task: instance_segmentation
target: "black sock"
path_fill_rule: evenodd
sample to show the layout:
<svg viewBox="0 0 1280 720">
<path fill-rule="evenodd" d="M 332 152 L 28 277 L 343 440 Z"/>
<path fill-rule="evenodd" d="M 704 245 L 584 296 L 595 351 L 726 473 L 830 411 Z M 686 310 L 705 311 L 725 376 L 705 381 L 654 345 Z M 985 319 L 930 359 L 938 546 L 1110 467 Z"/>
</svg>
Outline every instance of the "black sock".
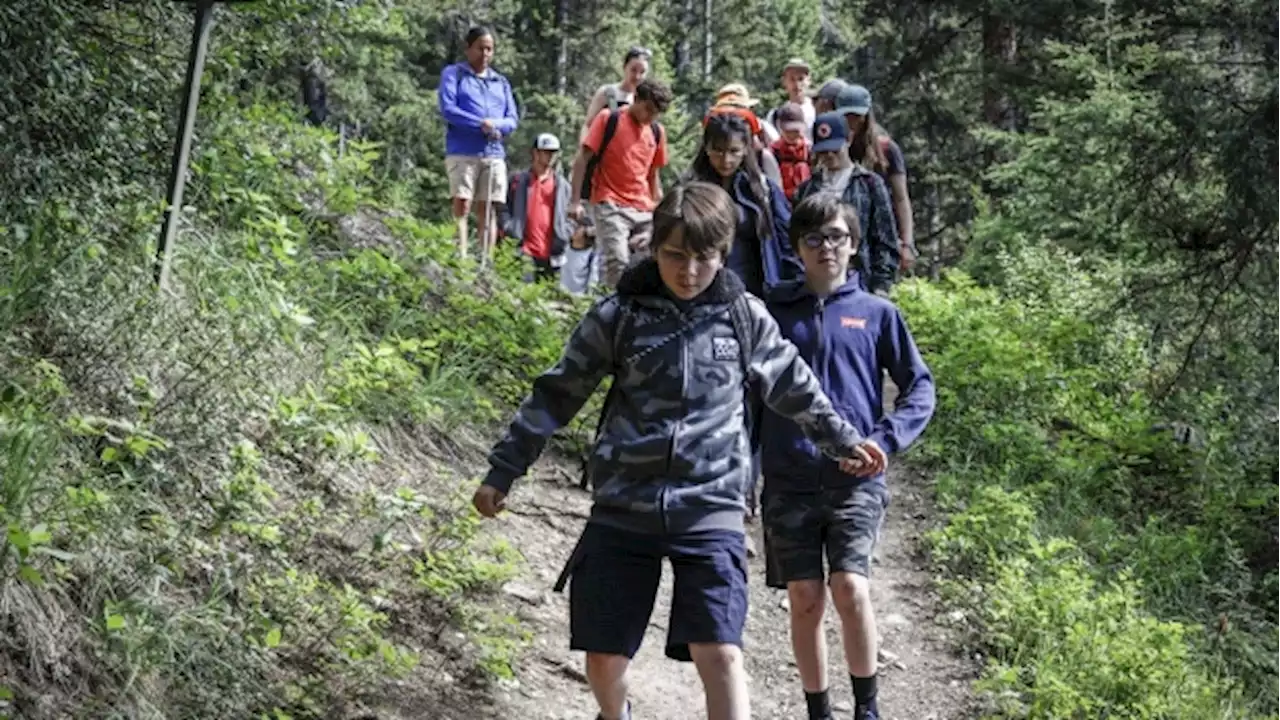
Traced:
<svg viewBox="0 0 1280 720">
<path fill-rule="evenodd" d="M 850 674 L 855 701 L 855 718 L 862 717 L 859 713 L 865 710 L 876 710 L 877 678 L 875 674 L 869 677 L 858 677 Z"/>
<path fill-rule="evenodd" d="M 805 698 L 808 711 L 809 720 L 829 720 L 832 715 L 828 691 L 823 690 L 818 692 L 813 692 L 805 691 Z"/>
</svg>

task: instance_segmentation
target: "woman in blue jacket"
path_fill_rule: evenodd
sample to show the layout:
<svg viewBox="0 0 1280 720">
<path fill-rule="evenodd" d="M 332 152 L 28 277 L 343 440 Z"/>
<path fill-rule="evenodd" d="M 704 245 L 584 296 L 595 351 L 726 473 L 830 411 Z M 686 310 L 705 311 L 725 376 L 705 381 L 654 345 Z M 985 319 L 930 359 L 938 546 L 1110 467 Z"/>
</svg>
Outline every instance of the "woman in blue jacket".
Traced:
<svg viewBox="0 0 1280 720">
<path fill-rule="evenodd" d="M 763 299 L 767 291 L 780 283 L 801 277 L 804 269 L 788 242 L 790 208 L 783 191 L 775 182 L 766 178 L 752 150 L 750 127 L 741 116 L 730 113 L 714 113 L 707 120 L 701 144 L 689 172 L 693 179 L 714 183 L 725 189 L 735 202 L 738 218 L 734 241 L 725 265 L 739 276 L 749 292 Z"/>
<path fill-rule="evenodd" d="M 446 67 L 441 75 L 438 93 L 440 112 L 447 125 L 446 138 L 446 168 L 449 179 L 453 215 L 457 224 L 457 238 L 460 255 L 467 256 L 467 216 L 473 207 L 476 215 L 478 241 L 483 255 L 490 252 L 495 232 L 490 213 L 492 202 L 503 203 L 507 192 L 507 178 L 503 140 L 515 130 L 518 123 L 516 106 L 509 81 L 490 66 L 495 46 L 493 33 L 486 27 L 472 27 L 465 37 L 465 61 Z"/>
<path fill-rule="evenodd" d="M 771 290 L 780 284 L 803 277 L 803 267 L 789 241 L 790 207 L 781 186 L 765 176 L 753 151 L 751 129 L 743 117 L 735 113 L 713 113 L 706 122 L 702 142 L 688 174 L 695 179 L 717 184 L 727 191 L 738 211 L 734 240 L 724 266 L 736 273 L 750 293 L 761 299 Z M 750 516 L 754 517 L 756 509 L 755 480 L 759 474 L 760 417 L 764 406 L 756 397 L 748 410 L 751 419 L 750 444 L 752 451 L 752 481 L 748 495 Z M 754 555 L 754 548 L 748 545 L 749 554 Z"/>
</svg>

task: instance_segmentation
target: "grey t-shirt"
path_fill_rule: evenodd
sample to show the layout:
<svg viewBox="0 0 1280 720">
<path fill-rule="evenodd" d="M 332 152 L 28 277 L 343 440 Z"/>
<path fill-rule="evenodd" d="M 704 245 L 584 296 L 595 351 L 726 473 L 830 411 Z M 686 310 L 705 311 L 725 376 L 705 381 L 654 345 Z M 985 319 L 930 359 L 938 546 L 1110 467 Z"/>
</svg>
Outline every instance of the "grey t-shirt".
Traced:
<svg viewBox="0 0 1280 720">
<path fill-rule="evenodd" d="M 611 110 L 615 110 L 620 106 L 628 105 L 634 101 L 634 92 L 627 92 L 621 89 L 619 83 L 602 86 L 605 93 L 605 107 Z"/>
<path fill-rule="evenodd" d="M 885 146 L 885 151 L 887 166 L 887 172 L 882 174 L 883 179 L 888 182 L 890 176 L 901 174 L 905 175 L 907 171 L 905 163 L 905 157 L 900 147 L 895 141 L 890 139 Z"/>
</svg>

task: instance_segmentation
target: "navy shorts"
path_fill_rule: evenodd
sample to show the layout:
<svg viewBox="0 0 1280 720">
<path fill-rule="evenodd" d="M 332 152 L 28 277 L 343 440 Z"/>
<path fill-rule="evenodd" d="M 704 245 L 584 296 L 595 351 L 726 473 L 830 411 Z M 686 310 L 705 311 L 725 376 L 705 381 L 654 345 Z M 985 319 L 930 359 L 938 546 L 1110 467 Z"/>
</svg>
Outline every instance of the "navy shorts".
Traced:
<svg viewBox="0 0 1280 720">
<path fill-rule="evenodd" d="M 641 645 L 652 614 L 661 575 L 661 562 L 664 557 L 670 560 L 675 575 L 665 654 L 672 659 L 690 662 L 689 643 L 721 643 L 741 645 L 748 604 L 747 563 L 743 533 L 721 530 L 675 535 L 652 535 L 626 531 L 595 523 L 588 523 L 571 573 L 570 600 L 571 649 L 633 657 Z"/>
</svg>

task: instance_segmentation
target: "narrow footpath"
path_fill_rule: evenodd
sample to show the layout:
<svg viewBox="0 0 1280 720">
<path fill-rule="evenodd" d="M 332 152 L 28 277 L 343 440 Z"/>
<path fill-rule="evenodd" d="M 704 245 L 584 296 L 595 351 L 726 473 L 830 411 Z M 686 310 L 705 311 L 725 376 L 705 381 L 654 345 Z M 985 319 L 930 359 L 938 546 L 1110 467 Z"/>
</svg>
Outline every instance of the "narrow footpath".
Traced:
<svg viewBox="0 0 1280 720">
<path fill-rule="evenodd" d="M 527 561 L 521 575 L 503 588 L 508 600 L 535 637 L 518 670 L 516 681 L 498 689 L 493 717 L 539 720 L 585 720 L 595 717 L 595 706 L 585 680 L 582 655 L 568 651 L 568 597 L 550 590 L 587 517 L 590 496 L 576 488 L 568 471 L 544 460 L 518 488 L 508 513 L 492 527 L 520 549 Z M 939 613 L 923 558 L 918 551 L 920 536 L 931 524 L 925 481 L 907 467 L 892 467 L 889 481 L 893 496 L 873 571 L 873 591 L 882 637 L 880 706 L 885 720 L 955 720 L 972 716 L 969 688 L 975 665 L 949 650 L 947 629 L 935 621 Z M 745 644 L 754 719 L 805 720 L 805 709 L 797 672 L 791 659 L 785 593 L 767 588 L 763 582 L 763 557 L 755 557 L 750 566 L 751 597 Z M 648 634 L 629 674 L 634 715 L 637 720 L 688 720 L 703 717 L 704 700 L 693 665 L 670 661 L 662 655 L 671 589 L 671 567 L 664 566 L 663 583 Z M 826 616 L 833 695 L 837 717 L 852 717 L 851 694 L 833 608 Z M 757 547 L 763 547 L 758 524 L 752 528 Z"/>
</svg>

